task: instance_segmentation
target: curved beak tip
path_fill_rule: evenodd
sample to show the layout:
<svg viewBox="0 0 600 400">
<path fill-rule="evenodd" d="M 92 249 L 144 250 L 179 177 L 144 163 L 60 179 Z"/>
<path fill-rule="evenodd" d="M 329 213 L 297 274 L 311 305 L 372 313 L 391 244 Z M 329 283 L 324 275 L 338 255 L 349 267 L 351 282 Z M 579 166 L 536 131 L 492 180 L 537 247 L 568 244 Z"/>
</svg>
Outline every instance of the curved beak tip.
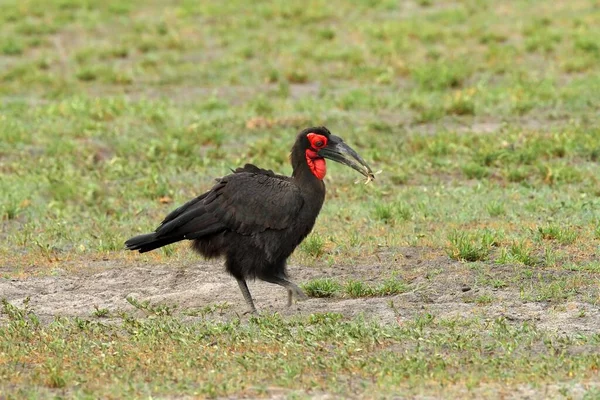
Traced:
<svg viewBox="0 0 600 400">
<path fill-rule="evenodd" d="M 373 173 L 369 168 L 369 171 L 367 175 L 366 174 L 367 179 L 365 182 L 365 184 L 367 184 L 374 180 L 375 180 L 375 175 L 377 175 L 381 173 L 382 171 L 380 170 Z"/>
</svg>

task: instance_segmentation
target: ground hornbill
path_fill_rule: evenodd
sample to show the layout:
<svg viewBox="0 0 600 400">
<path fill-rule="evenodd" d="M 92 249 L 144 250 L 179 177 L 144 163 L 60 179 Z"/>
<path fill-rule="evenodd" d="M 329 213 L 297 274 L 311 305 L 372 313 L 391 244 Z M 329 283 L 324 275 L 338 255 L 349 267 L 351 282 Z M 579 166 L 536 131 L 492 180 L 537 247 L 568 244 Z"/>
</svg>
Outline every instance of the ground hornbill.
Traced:
<svg viewBox="0 0 600 400">
<path fill-rule="evenodd" d="M 326 172 L 326 158 L 348 165 L 368 178 L 373 179 L 372 171 L 362 158 L 340 138 L 331 134 L 326 127 L 312 127 L 299 133 L 290 155 L 293 172 L 291 177 L 278 175 L 250 164 L 236 170 L 231 174 L 219 179 L 212 189 L 171 212 L 154 232 L 134 237 L 126 241 L 126 248 L 143 253 L 184 239 L 193 240 L 193 249 L 207 258 L 226 256 L 226 270 L 236 278 L 243 295 L 252 312 L 257 312 L 245 280 L 256 278 L 285 287 L 288 291 L 288 306 L 292 304 L 293 296 L 303 300 L 307 296 L 286 276 L 286 260 L 312 229 L 323 204 L 325 193 L 324 179 Z"/>
</svg>

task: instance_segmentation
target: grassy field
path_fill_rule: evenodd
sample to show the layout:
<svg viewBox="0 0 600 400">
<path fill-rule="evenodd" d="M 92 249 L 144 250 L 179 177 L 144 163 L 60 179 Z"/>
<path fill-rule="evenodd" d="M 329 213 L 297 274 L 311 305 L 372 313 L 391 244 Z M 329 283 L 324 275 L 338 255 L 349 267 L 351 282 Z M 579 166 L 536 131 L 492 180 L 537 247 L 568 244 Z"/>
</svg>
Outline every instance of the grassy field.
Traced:
<svg viewBox="0 0 600 400">
<path fill-rule="evenodd" d="M 472 0 L 249 2 L 241 1 L 3 0 L 0 4 L 0 270 L 0 298 L 4 298 L 0 320 L 0 398 L 68 397 L 91 398 L 207 396 L 309 397 L 323 395 L 381 397 L 400 396 L 600 398 L 600 352 L 600 182 L 598 171 L 600 154 L 600 2 L 594 0 L 501 2 Z M 289 261 L 311 299 L 296 312 L 285 309 L 281 300 L 258 317 L 246 317 L 240 293 L 224 298 L 216 291 L 209 302 L 152 301 L 121 294 L 124 306 L 114 307 L 95 300 L 80 301 L 78 312 L 64 312 L 27 290 L 32 286 L 99 279 L 98 272 L 120 274 L 143 265 L 167 273 L 197 265 L 199 259 L 183 244 L 145 255 L 123 252 L 124 239 L 152 229 L 170 209 L 209 188 L 214 178 L 248 162 L 289 175 L 288 153 L 298 130 L 322 124 L 351 144 L 380 175 L 370 185 L 354 184 L 361 176 L 337 164 L 328 169 L 326 202 L 315 229 Z M 201 264 L 226 280 L 217 264 Z M 136 274 L 141 286 L 149 275 Z"/>
</svg>

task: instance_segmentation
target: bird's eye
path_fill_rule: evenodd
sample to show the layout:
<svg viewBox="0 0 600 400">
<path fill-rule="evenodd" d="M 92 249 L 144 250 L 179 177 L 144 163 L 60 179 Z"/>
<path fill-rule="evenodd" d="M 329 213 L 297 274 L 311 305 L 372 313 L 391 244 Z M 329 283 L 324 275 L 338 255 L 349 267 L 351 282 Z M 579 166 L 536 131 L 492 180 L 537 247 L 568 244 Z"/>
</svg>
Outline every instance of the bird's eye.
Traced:
<svg viewBox="0 0 600 400">
<path fill-rule="evenodd" d="M 309 133 L 307 136 L 308 139 L 311 147 L 314 149 L 320 149 L 324 147 L 327 143 L 327 138 L 321 135 L 313 133 Z"/>
</svg>

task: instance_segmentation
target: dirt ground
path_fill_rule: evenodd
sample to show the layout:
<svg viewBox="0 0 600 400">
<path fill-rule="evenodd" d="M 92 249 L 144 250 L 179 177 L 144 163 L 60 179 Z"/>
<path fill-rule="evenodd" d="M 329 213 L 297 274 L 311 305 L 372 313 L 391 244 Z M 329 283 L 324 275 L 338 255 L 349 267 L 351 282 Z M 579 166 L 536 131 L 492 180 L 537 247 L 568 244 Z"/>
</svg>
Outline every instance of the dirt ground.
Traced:
<svg viewBox="0 0 600 400">
<path fill-rule="evenodd" d="M 518 289 L 509 287 L 498 289 L 478 284 L 476 272 L 466 264 L 453 261 L 443 254 L 434 255 L 427 249 L 403 248 L 380 264 L 351 266 L 311 267 L 291 265 L 289 269 L 292 279 L 299 284 L 318 277 L 331 277 L 342 282 L 349 279 L 359 279 L 373 284 L 388 278 L 394 270 L 408 283 L 408 291 L 395 296 L 368 298 L 312 298 L 287 308 L 287 294 L 284 289 L 262 282 L 250 282 L 249 286 L 259 312 L 277 312 L 285 316 L 298 315 L 329 311 L 341 313 L 349 317 L 360 314 L 384 324 L 402 324 L 413 319 L 419 314 L 430 313 L 438 318 L 467 318 L 478 317 L 488 319 L 503 317 L 516 324 L 527 321 L 541 329 L 569 335 L 597 333 L 600 329 L 600 309 L 584 301 L 552 302 L 528 302 L 521 300 Z M 143 312 L 134 308 L 126 299 L 131 295 L 139 301 L 149 300 L 153 304 L 177 305 L 176 312 L 200 310 L 209 305 L 228 304 L 203 319 L 228 320 L 240 317 L 248 319 L 247 308 L 235 280 L 225 273 L 221 262 L 200 261 L 196 263 L 146 264 L 141 260 L 135 265 L 125 266 L 113 261 L 91 261 L 74 274 L 72 265 L 65 270 L 57 269 L 53 276 L 22 278 L 0 278 L 0 296 L 17 306 L 22 306 L 25 299 L 29 297 L 29 305 L 43 322 L 50 322 L 56 316 L 74 316 L 93 319 L 96 308 L 109 310 L 111 317 L 103 318 L 104 322 L 119 321 L 117 311 L 124 311 L 144 316 Z M 462 385 L 446 387 L 445 392 L 449 398 L 501 398 L 508 399 L 585 398 L 587 391 L 598 389 L 598 382 L 585 381 L 557 384 L 502 386 L 497 383 L 484 383 L 476 388 L 468 389 Z M 493 296 L 493 303 L 486 305 L 477 304 L 473 299 L 483 295 Z M 286 390 L 279 394 L 276 390 L 269 393 L 271 399 L 286 398 L 290 393 Z M 506 268 L 497 271 L 499 277 L 514 275 L 514 269 Z M 326 394 L 311 393 L 311 397 L 328 399 L 337 397 Z M 412 399 L 432 399 L 431 395 L 415 394 Z M 7 317 L 0 315 L 0 323 Z M 187 316 L 193 320 L 199 316 Z M 563 397 L 567 391 L 571 397 Z"/>
<path fill-rule="evenodd" d="M 475 273 L 463 263 L 451 261 L 443 254 L 432 257 L 427 249 L 404 248 L 394 260 L 374 265 L 319 267 L 306 267 L 295 265 L 289 267 L 291 278 L 299 284 L 318 277 L 331 277 L 343 282 L 348 279 L 357 279 L 372 283 L 388 278 L 391 271 L 398 271 L 401 278 L 408 282 L 408 291 L 396 296 L 368 298 L 312 298 L 287 308 L 287 293 L 283 288 L 259 281 L 248 283 L 259 312 L 277 312 L 285 316 L 328 311 L 341 313 L 349 317 L 361 314 L 385 324 L 400 324 L 420 314 L 430 313 L 438 318 L 474 317 L 491 318 L 503 317 L 516 323 L 528 321 L 542 329 L 565 334 L 587 334 L 600 331 L 600 310 L 591 304 L 576 300 L 565 302 L 527 302 L 520 299 L 518 288 L 510 287 L 499 289 L 478 285 Z M 120 266 L 114 261 L 96 261 L 88 264 L 78 273 L 63 271 L 50 276 L 19 279 L 0 279 L 0 296 L 17 306 L 21 306 L 26 298 L 30 297 L 30 306 L 42 320 L 50 321 L 54 316 L 92 317 L 96 308 L 106 308 L 112 313 L 119 311 L 136 311 L 126 298 L 131 296 L 140 301 L 148 300 L 153 304 L 177 305 L 177 311 L 198 310 L 209 305 L 228 303 L 227 307 L 214 314 L 212 318 L 225 319 L 235 318 L 246 313 L 247 307 L 234 279 L 225 273 L 221 263 L 200 261 L 189 265 L 145 265 L 141 262 L 133 266 Z M 474 299 L 485 294 L 495 298 L 490 304 L 477 304 Z M 500 270 L 499 274 L 514 274 L 514 271 Z"/>
</svg>

